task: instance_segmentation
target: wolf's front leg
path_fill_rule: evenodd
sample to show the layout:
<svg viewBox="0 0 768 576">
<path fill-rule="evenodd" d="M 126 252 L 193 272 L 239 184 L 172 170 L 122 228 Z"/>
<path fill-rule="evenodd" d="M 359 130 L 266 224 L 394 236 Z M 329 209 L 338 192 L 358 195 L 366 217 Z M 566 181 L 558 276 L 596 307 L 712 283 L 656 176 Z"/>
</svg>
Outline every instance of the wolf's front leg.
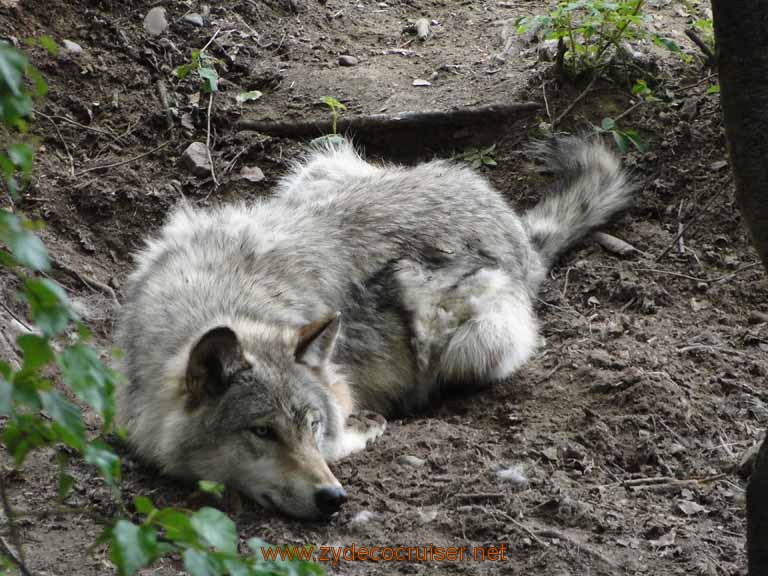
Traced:
<svg viewBox="0 0 768 576">
<path fill-rule="evenodd" d="M 338 460 L 358 451 L 365 449 L 368 444 L 382 435 L 386 428 L 386 421 L 384 417 L 372 412 L 362 412 L 349 416 L 343 431 L 325 456 L 329 461 Z"/>
</svg>

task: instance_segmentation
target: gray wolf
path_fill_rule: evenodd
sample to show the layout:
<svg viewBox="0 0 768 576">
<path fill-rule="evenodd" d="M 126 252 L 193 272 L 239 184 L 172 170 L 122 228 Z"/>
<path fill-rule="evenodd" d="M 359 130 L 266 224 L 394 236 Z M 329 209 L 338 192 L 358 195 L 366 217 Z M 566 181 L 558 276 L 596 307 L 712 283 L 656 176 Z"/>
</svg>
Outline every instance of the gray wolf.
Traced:
<svg viewBox="0 0 768 576">
<path fill-rule="evenodd" d="M 326 464 L 359 450 L 385 430 L 384 416 L 420 410 L 447 387 L 466 392 L 509 377 L 535 353 L 538 337 L 533 298 L 557 256 L 593 228 L 601 225 L 629 203 L 634 188 L 615 156 L 599 143 L 568 137 L 537 146 L 536 152 L 560 177 L 560 186 L 530 210 L 519 216 L 480 174 L 454 162 L 438 160 L 410 167 L 366 163 L 348 142 L 329 142 L 313 151 L 278 183 L 274 197 L 252 205 L 231 205 L 205 210 L 179 206 L 157 237 L 148 241 L 128 282 L 117 335 L 129 381 L 118 392 L 119 420 L 137 454 L 173 476 L 221 481 L 242 491 L 262 505 L 302 518 L 326 517 L 339 510 L 347 495 Z"/>
</svg>

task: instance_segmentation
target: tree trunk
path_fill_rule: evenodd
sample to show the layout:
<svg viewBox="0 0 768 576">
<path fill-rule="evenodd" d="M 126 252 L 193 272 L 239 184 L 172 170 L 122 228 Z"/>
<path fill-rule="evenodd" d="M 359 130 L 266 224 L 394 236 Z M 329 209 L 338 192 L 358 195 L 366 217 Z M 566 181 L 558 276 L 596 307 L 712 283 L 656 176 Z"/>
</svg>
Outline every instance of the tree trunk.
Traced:
<svg viewBox="0 0 768 576">
<path fill-rule="evenodd" d="M 736 200 L 763 263 L 768 270 L 768 2 L 764 0 L 712 0 L 719 77 L 721 88 L 721 100 L 732 168 L 736 185 Z M 747 550 L 750 576 L 768 576 L 768 436 L 760 449 L 747 490 Z"/>
<path fill-rule="evenodd" d="M 750 231 L 755 245 L 765 266 L 768 267 L 768 3 L 764 0 L 712 0 L 722 105 L 732 167 L 736 185 L 736 198 L 746 224 Z"/>
</svg>

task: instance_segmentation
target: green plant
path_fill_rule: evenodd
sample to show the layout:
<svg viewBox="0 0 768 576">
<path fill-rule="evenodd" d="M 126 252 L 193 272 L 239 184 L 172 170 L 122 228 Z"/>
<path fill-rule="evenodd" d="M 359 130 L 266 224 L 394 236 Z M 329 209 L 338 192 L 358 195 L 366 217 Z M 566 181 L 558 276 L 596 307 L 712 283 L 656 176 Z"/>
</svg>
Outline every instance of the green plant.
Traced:
<svg viewBox="0 0 768 576">
<path fill-rule="evenodd" d="M 332 130 L 331 135 L 337 135 L 337 119 L 339 115 L 339 111 L 346 111 L 347 107 L 342 103 L 335 98 L 330 96 L 325 96 L 322 100 L 323 103 L 327 105 L 330 109 L 332 117 Z"/>
<path fill-rule="evenodd" d="M 559 41 L 560 51 L 559 57 L 568 66 L 563 68 L 575 76 L 581 72 L 593 70 L 605 65 L 611 56 L 611 49 L 618 49 L 622 41 L 649 37 L 649 32 L 645 25 L 648 17 L 644 12 L 645 0 L 570 0 L 559 2 L 553 10 L 545 14 L 519 18 L 517 24 L 519 34 L 535 30 L 543 39 L 554 39 Z M 654 33 L 651 38 L 657 44 L 662 46 L 685 57 L 676 42 Z"/>
<path fill-rule="evenodd" d="M 630 146 L 634 146 L 639 152 L 644 152 L 646 148 L 639 135 L 635 130 L 623 130 L 619 128 L 615 119 L 608 117 L 602 119 L 600 127 L 595 130 L 600 134 L 610 134 L 613 138 L 616 144 L 623 154 L 629 150 Z"/>
<path fill-rule="evenodd" d="M 18 278 L 23 298 L 28 302 L 32 326 L 16 339 L 22 361 L 16 365 L 9 359 L 0 359 L 0 415 L 3 419 L 2 442 L 19 470 L 32 450 L 63 444 L 97 468 L 111 489 L 120 513 L 106 528 L 98 542 L 110 544 L 110 554 L 121 575 L 130 575 L 165 554 L 179 554 L 191 576 L 244 575 L 322 574 L 320 567 L 309 561 L 272 561 L 263 557 L 264 544 L 257 540 L 249 541 L 250 553 L 240 555 L 234 522 L 214 508 L 203 508 L 195 512 L 172 508 L 157 509 L 147 497 L 137 496 L 132 502 L 137 512 L 145 517 L 139 525 L 130 521 L 120 492 L 121 468 L 120 459 L 102 438 L 105 433 L 114 430 L 114 389 L 122 377 L 103 363 L 89 342 L 89 330 L 79 319 L 62 288 L 44 274 L 52 267 L 46 248 L 34 231 L 40 226 L 11 209 L 0 209 L 0 266 Z M 0 42 L 0 132 L 9 143 L 0 153 L 0 166 L 4 186 L 12 203 L 33 170 L 33 142 L 27 135 L 35 99 L 46 95 L 46 83 L 22 52 Z M 15 517 L 8 500 L 4 474 L 0 474 L 0 501 L 16 555 L 3 544 L 0 555 L 0 574 L 15 563 L 20 572 L 28 574 Z M 80 407 L 53 384 L 59 379 L 75 397 L 101 417 L 101 437 L 89 438 Z M 59 499 L 65 500 L 76 480 L 67 473 L 66 452 L 59 452 Z M 200 482 L 200 489 L 220 496 L 223 487 L 212 482 Z M 216 89 L 215 77 L 207 71 L 200 76 L 212 92 Z M 37 43 L 51 50 L 52 41 L 44 40 Z"/>
<path fill-rule="evenodd" d="M 486 148 L 482 149 L 474 147 L 469 147 L 465 149 L 463 153 L 457 156 L 457 158 L 470 163 L 473 168 L 478 169 L 484 166 L 493 167 L 497 166 L 497 163 L 495 159 L 495 144 L 494 144 Z"/>
</svg>

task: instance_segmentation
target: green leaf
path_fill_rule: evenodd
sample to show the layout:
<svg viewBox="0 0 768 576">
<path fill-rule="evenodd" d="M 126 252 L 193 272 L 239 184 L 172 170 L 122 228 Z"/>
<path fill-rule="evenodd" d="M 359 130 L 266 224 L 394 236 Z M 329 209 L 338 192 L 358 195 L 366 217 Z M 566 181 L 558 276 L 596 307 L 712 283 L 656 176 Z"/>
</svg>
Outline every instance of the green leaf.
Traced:
<svg viewBox="0 0 768 576">
<path fill-rule="evenodd" d="M 616 126 L 615 123 L 614 119 L 609 117 L 607 117 L 602 119 L 601 125 L 602 129 L 606 131 L 610 131 L 614 130 Z"/>
<path fill-rule="evenodd" d="M 345 105 L 335 98 L 330 96 L 323 96 L 322 101 L 334 111 L 337 110 L 347 110 L 347 107 Z"/>
<path fill-rule="evenodd" d="M 111 532 L 111 558 L 121 576 L 131 576 L 139 569 L 148 565 L 158 556 L 157 534 L 154 528 L 150 526 L 138 526 L 126 520 L 118 520 Z"/>
<path fill-rule="evenodd" d="M 156 523 L 164 529 L 166 537 L 173 542 L 194 545 L 198 545 L 199 541 L 197 533 L 191 524 L 190 518 L 185 514 L 177 510 L 170 508 L 166 508 L 161 510 L 156 514 L 155 519 Z"/>
<path fill-rule="evenodd" d="M 204 507 L 193 514 L 190 519 L 191 525 L 200 537 L 208 544 L 221 551 L 233 554 L 236 554 L 238 537 L 233 521 L 220 511 L 216 509 L 208 507 Z"/>
<path fill-rule="evenodd" d="M 627 153 L 629 146 L 629 140 L 624 133 L 615 130 L 610 132 L 611 133 L 618 147 L 622 153 Z"/>
<path fill-rule="evenodd" d="M 653 40 L 654 43 L 660 46 L 662 46 L 674 53 L 678 53 L 682 52 L 680 47 L 677 43 L 670 39 L 662 37 L 658 35 L 654 35 Z"/>
<path fill-rule="evenodd" d="M 54 438 L 54 434 L 38 415 L 22 414 L 17 414 L 13 420 L 8 422 L 3 433 L 3 442 L 14 458 L 14 463 L 17 467 L 21 466 L 26 456 L 31 450 L 47 445 Z"/>
<path fill-rule="evenodd" d="M 116 373 L 102 363 L 94 349 L 82 344 L 77 344 L 67 348 L 59 355 L 57 359 L 64 382 L 71 387 L 79 399 L 85 402 L 95 410 L 104 420 L 105 428 L 110 426 L 115 413 L 114 400 L 115 383 L 118 377 Z"/>
<path fill-rule="evenodd" d="M 41 35 L 37 40 L 41 47 L 45 48 L 49 53 L 49 54 L 54 56 L 58 54 L 59 50 L 59 47 L 56 43 L 51 37 L 46 35 Z"/>
<path fill-rule="evenodd" d="M 709 94 L 719 94 L 720 92 L 720 85 L 718 84 L 714 84 L 707 89 L 706 93 Z"/>
<path fill-rule="evenodd" d="M 215 562 L 205 553 L 188 547 L 183 554 L 184 566 L 191 576 L 218 576 L 222 573 Z"/>
<path fill-rule="evenodd" d="M 628 130 L 623 133 L 626 138 L 632 143 L 639 152 L 646 152 L 647 148 L 646 144 L 642 140 L 640 136 L 636 131 L 632 130 Z"/>
<path fill-rule="evenodd" d="M 42 242 L 19 217 L 6 211 L 0 210 L 0 241 L 4 242 L 10 249 L 15 260 L 20 264 L 35 270 L 49 271 L 50 264 L 45 246 Z"/>
<path fill-rule="evenodd" d="M 17 337 L 17 342 L 23 353 L 23 367 L 27 370 L 35 370 L 51 362 L 54 358 L 54 354 L 50 346 L 47 338 L 33 334 L 25 334 Z"/>
<path fill-rule="evenodd" d="M 219 498 L 221 498 L 225 488 L 224 484 L 219 483 L 205 480 L 201 480 L 198 484 L 199 489 L 204 492 L 211 494 Z"/>
<path fill-rule="evenodd" d="M 87 463 L 96 466 L 99 470 L 107 483 L 111 486 L 117 486 L 121 477 L 121 469 L 119 457 L 114 453 L 110 447 L 103 442 L 97 440 L 85 445 L 84 458 Z"/>
<path fill-rule="evenodd" d="M 246 102 L 258 100 L 262 96 L 262 92 L 255 90 L 253 91 L 241 92 L 236 95 L 236 102 L 241 105 Z"/>
<path fill-rule="evenodd" d="M 34 150 L 28 144 L 21 142 L 17 142 L 8 147 L 8 156 L 13 164 L 20 170 L 22 171 L 25 177 L 28 177 L 31 172 L 33 164 Z"/>
<path fill-rule="evenodd" d="M 70 493 L 75 483 L 75 479 L 70 475 L 62 471 L 59 475 L 58 481 L 57 494 L 58 498 L 63 501 Z"/>
<path fill-rule="evenodd" d="M 13 390 L 11 383 L 7 380 L 5 376 L 0 375 L 0 416 L 6 416 L 10 414 L 12 410 L 11 406 L 11 402 Z"/>
<path fill-rule="evenodd" d="M 30 306 L 30 312 L 33 321 L 47 337 L 51 337 L 61 333 L 66 327 L 69 321 L 74 315 L 69 306 L 65 292 L 59 285 L 48 279 L 31 279 L 24 282 L 24 295 Z"/>
<path fill-rule="evenodd" d="M 179 79 L 184 79 L 197 67 L 191 63 L 187 63 L 176 68 L 173 72 Z"/>
<path fill-rule="evenodd" d="M 0 44 L 0 93 L 8 92 L 17 97 L 22 95 L 22 80 L 23 72 L 27 65 L 26 57 L 20 52 L 7 44 Z"/>
<path fill-rule="evenodd" d="M 134 506 L 139 513 L 147 515 L 156 509 L 152 502 L 148 497 L 142 496 L 136 496 L 133 500 Z"/>
<path fill-rule="evenodd" d="M 82 450 L 86 441 L 85 432 L 85 428 L 79 408 L 73 404 L 62 395 L 54 390 L 38 392 L 43 407 L 53 421 L 53 426 L 58 434 L 58 439 L 75 449 Z"/>
<path fill-rule="evenodd" d="M 203 90 L 208 93 L 212 92 L 216 92 L 218 89 L 218 82 L 219 76 L 215 69 L 211 68 L 204 67 L 199 69 L 198 72 L 200 76 L 203 81 Z"/>
<path fill-rule="evenodd" d="M 497 166 L 497 163 L 494 158 L 490 157 L 483 157 L 482 160 L 483 165 L 488 166 Z"/>
</svg>

